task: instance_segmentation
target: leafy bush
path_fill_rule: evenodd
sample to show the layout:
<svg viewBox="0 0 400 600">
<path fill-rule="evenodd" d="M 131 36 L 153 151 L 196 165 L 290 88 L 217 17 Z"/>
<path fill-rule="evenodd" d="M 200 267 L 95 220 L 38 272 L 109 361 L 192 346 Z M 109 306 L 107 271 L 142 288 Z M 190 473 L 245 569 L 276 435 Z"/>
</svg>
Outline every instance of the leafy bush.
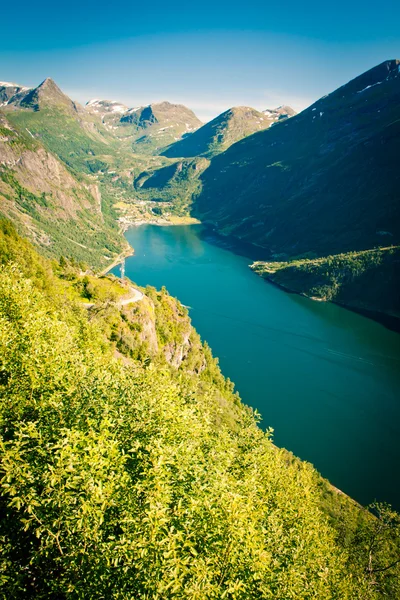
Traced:
<svg viewBox="0 0 400 600">
<path fill-rule="evenodd" d="M 3 598 L 82 599 L 218 599 L 309 599 L 362 600 L 398 596 L 398 534 L 393 535 L 399 516 L 385 510 L 375 517 L 355 507 L 340 515 L 345 537 L 330 510 L 331 525 L 322 508 L 325 501 L 322 480 L 312 467 L 273 445 L 269 434 L 258 429 L 256 416 L 232 392 L 232 385 L 224 380 L 207 346 L 202 348 L 193 330 L 189 338 L 204 364 L 201 373 L 149 361 L 134 337 L 123 344 L 137 350 L 135 360 L 114 358 L 114 348 L 103 335 L 110 324 L 140 322 L 141 309 L 122 318 L 116 307 L 105 319 L 89 319 L 86 311 L 45 288 L 37 283 L 38 273 L 26 259 L 21 259 L 26 275 L 13 263 L 0 268 L 0 593 Z M 178 328 L 166 332 L 178 344 L 180 326 L 186 324 L 184 309 L 170 298 L 165 292 L 149 288 L 147 302 L 154 300 L 154 319 L 178 318 Z M 3 222 L 2 231 L 12 240 L 18 239 L 13 229 Z M 371 540 L 373 556 L 372 568 L 368 568 Z M 332 495 L 333 510 L 338 507 L 337 497 Z M 23 252 L 35 253 L 28 243 Z"/>
</svg>

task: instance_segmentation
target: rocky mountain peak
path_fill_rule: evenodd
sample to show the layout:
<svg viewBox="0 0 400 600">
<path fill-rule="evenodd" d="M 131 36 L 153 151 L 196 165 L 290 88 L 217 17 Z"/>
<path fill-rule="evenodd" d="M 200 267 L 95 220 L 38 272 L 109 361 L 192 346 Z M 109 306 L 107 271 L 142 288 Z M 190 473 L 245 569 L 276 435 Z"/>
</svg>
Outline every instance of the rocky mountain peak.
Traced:
<svg viewBox="0 0 400 600">
<path fill-rule="evenodd" d="M 77 112 L 77 105 L 68 98 L 51 78 L 47 78 L 35 88 L 29 88 L 13 84 L 0 84 L 0 103 L 33 110 L 37 111 L 43 108 L 56 106 L 65 110 Z"/>
<path fill-rule="evenodd" d="M 6 82 L 0 81 L 0 106 L 4 106 L 8 104 L 12 103 L 13 98 L 17 96 L 21 97 L 26 94 L 29 88 L 12 82 Z"/>
<path fill-rule="evenodd" d="M 112 114 L 117 114 L 115 115 L 126 113 L 129 109 L 127 106 L 117 101 L 109 100 L 92 99 L 85 104 L 86 110 L 92 113 L 97 113 L 101 115 Z"/>
<path fill-rule="evenodd" d="M 296 111 L 288 105 L 283 105 L 276 108 L 262 110 L 263 114 L 271 120 L 271 124 L 281 121 L 296 115 Z"/>
</svg>

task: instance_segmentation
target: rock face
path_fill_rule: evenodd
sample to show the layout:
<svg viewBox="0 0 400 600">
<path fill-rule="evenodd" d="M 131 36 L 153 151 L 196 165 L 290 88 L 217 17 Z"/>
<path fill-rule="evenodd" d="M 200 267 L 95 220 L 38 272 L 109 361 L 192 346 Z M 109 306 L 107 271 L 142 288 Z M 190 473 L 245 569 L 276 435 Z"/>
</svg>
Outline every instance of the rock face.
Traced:
<svg viewBox="0 0 400 600">
<path fill-rule="evenodd" d="M 22 86 L 18 84 L 7 82 L 0 82 L 0 107 L 5 106 L 10 103 L 11 105 L 13 98 L 15 102 L 24 97 L 29 90 L 29 88 Z"/>
<path fill-rule="evenodd" d="M 158 357 L 176 369 L 182 368 L 187 372 L 202 372 L 206 366 L 206 360 L 200 338 L 193 328 L 186 310 L 177 299 L 172 298 L 167 292 L 155 290 L 155 288 L 147 288 L 141 301 L 125 307 L 121 311 L 123 328 L 116 337 L 120 339 L 117 345 L 119 350 L 129 355 L 129 347 L 136 348 L 138 343 L 142 345 L 144 354 L 152 358 Z M 128 323 L 128 332 L 124 327 Z"/>
<path fill-rule="evenodd" d="M 288 118 L 290 114 L 282 109 L 260 112 L 250 107 L 240 106 L 229 109 L 190 135 L 175 143 L 163 152 L 163 155 L 171 158 L 200 156 L 211 157 L 223 151 L 236 142 L 253 133 L 266 129 L 279 119 Z M 292 109 L 287 108 L 294 113 Z"/>
<path fill-rule="evenodd" d="M 44 108 L 55 108 L 65 110 L 69 112 L 78 112 L 78 105 L 68 98 L 55 83 L 51 78 L 46 78 L 40 85 L 35 88 L 25 88 L 18 86 L 13 88 L 9 86 L 2 88 L 0 82 L 0 100 L 3 93 L 4 97 L 8 97 L 7 106 L 14 106 L 37 111 Z"/>
<path fill-rule="evenodd" d="M 213 223 L 223 232 L 260 245 L 270 250 L 271 255 L 296 256 L 310 252 L 317 256 L 372 248 L 383 243 L 382 232 L 388 232 L 392 244 L 400 243 L 400 171 L 398 163 L 400 132 L 400 60 L 390 60 L 368 71 L 317 102 L 301 113 L 237 143 L 211 161 L 211 165 L 201 176 L 202 192 L 196 199 L 194 215 Z"/>
<path fill-rule="evenodd" d="M 296 111 L 289 106 L 284 105 L 274 109 L 266 109 L 262 111 L 265 116 L 275 122 L 281 121 L 294 116 L 297 114 Z"/>
<path fill-rule="evenodd" d="M 84 260 L 84 256 L 93 258 L 96 253 L 104 252 L 103 245 L 107 238 L 101 206 L 101 198 L 98 185 L 89 181 L 78 181 L 61 161 L 43 147 L 32 135 L 29 131 L 22 132 L 14 127 L 5 116 L 0 114 L 0 213 L 14 221 L 19 229 L 30 239 L 41 246 L 47 255 L 56 256 L 64 253 L 67 247 L 72 248 L 68 254 Z"/>
<path fill-rule="evenodd" d="M 95 99 L 88 102 L 84 109 L 91 114 L 100 116 L 104 125 L 117 137 L 121 139 L 130 139 L 133 147 L 138 152 L 155 153 L 172 142 L 197 129 L 202 123 L 191 110 L 182 105 L 166 102 L 156 103 L 145 106 L 130 108 L 116 101 L 100 100 Z"/>
</svg>

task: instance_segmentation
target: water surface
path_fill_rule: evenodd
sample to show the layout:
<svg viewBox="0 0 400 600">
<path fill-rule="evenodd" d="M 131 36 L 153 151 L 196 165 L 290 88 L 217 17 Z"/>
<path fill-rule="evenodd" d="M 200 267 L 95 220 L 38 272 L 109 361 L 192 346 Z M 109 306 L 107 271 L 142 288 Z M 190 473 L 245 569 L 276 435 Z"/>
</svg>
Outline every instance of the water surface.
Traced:
<svg viewBox="0 0 400 600">
<path fill-rule="evenodd" d="M 140 285 L 166 286 L 169 292 L 189 307 L 193 325 L 219 358 L 223 373 L 234 381 L 244 402 L 259 410 L 263 417 L 262 427 L 273 426 L 275 443 L 312 462 L 320 472 L 339 488 L 365 504 L 377 499 L 388 501 L 400 509 L 400 488 L 397 475 L 400 456 L 400 335 L 371 320 L 332 304 L 318 303 L 283 291 L 261 279 L 248 268 L 251 259 L 215 243 L 215 239 L 200 226 L 141 226 L 127 231 L 126 236 L 136 253 L 126 260 L 126 275 Z"/>
</svg>

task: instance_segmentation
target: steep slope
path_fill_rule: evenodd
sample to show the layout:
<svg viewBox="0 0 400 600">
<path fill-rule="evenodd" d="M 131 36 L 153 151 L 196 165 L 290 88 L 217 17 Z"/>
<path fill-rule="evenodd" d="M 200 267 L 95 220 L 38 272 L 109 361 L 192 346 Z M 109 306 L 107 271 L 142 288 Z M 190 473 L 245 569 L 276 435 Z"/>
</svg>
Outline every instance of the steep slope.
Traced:
<svg viewBox="0 0 400 600">
<path fill-rule="evenodd" d="M 202 176 L 202 192 L 197 199 L 194 214 L 218 226 L 220 230 L 268 248 L 272 255 L 294 256 L 309 252 L 319 256 L 351 250 L 372 248 L 376 245 L 400 242 L 400 172 L 397 159 L 400 135 L 400 61 L 392 60 L 381 64 L 325 97 L 300 114 L 237 143 L 213 160 Z"/>
<path fill-rule="evenodd" d="M 102 202 L 99 187 L 88 178 L 77 180 L 55 156 L 50 153 L 34 138 L 30 132 L 17 130 L 0 111 L 0 212 L 8 217 L 17 224 L 18 229 L 38 245 L 44 254 L 57 257 L 62 253 L 95 265 L 106 264 L 106 258 L 110 259 L 124 248 L 125 244 L 113 220 L 102 212 Z"/>
<path fill-rule="evenodd" d="M 174 162 L 174 163 L 155 170 L 150 170 L 142 172 L 134 181 L 135 190 L 139 191 L 141 200 L 158 202 L 157 210 L 159 215 L 163 210 L 166 202 L 168 206 L 168 210 L 180 215 L 187 215 L 193 198 L 197 193 L 199 189 L 199 179 L 202 173 L 209 165 L 209 160 L 201 157 L 191 159 L 186 159 Z"/>
<path fill-rule="evenodd" d="M 14 230 L 0 220 L 0 429 L 1 595 L 18 600 L 28 596 L 46 598 L 166 598 L 284 598 L 366 600 L 398 596 L 398 516 L 385 507 L 376 508 L 376 518 L 327 485 L 310 465 L 275 447 L 257 426 L 253 413 L 242 405 L 230 382 L 224 379 L 207 346 L 191 335 L 195 354 L 176 365 L 162 349 L 149 355 L 135 336 L 131 348 L 140 350 L 132 356 L 128 347 L 118 347 L 120 321 L 127 323 L 134 334 L 141 334 L 148 313 L 161 343 L 172 336 L 178 347 L 192 328 L 184 308 L 166 294 L 149 288 L 141 301 L 147 306 L 119 310 L 111 299 L 103 299 L 98 311 L 88 311 L 67 296 L 67 291 L 107 286 L 116 291 L 123 283 L 117 280 L 65 279 L 65 271 L 44 274 L 48 286 L 41 286 L 38 271 L 32 279 L 28 263 L 35 262 L 34 252 L 25 243 L 19 244 Z M 373 566 L 365 569 L 365 549 L 373 542 Z M 19 264 L 18 246 L 30 256 L 18 268 L 7 264 L 10 259 Z M 336 530 L 321 508 L 329 495 L 329 513 L 336 516 Z M 65 295 L 57 293 L 64 280 Z"/>
<path fill-rule="evenodd" d="M 91 172 L 94 168 L 90 165 L 103 156 L 105 165 L 117 161 L 121 150 L 117 148 L 114 136 L 103 125 L 99 117 L 88 113 L 78 104 L 73 101 L 48 77 L 38 87 L 19 92 L 10 97 L 7 103 L 2 108 L 6 113 L 9 120 L 20 128 L 28 131 L 31 136 L 39 140 L 52 152 L 56 154 L 69 166 L 78 171 Z"/>
<path fill-rule="evenodd" d="M 78 105 L 69 99 L 61 90 L 51 78 L 46 78 L 40 85 L 35 88 L 30 89 L 22 88 L 26 91 L 23 92 L 16 90 L 15 95 L 11 96 L 7 102 L 7 106 L 16 106 L 37 111 L 46 108 L 52 108 L 69 112 L 78 112 Z"/>
<path fill-rule="evenodd" d="M 116 216 L 113 205 L 124 200 L 131 201 L 133 194 L 133 180 L 143 170 L 162 166 L 169 162 L 166 158 L 132 153 L 131 140 L 117 137 L 114 126 L 102 121 L 105 113 L 113 114 L 115 103 L 100 103 L 97 110 L 94 105 L 91 113 L 67 97 L 52 80 L 47 79 L 35 89 L 18 92 L 21 86 L 5 88 L 9 100 L 2 108 L 6 114 L 9 122 L 24 135 L 41 143 L 46 150 L 55 155 L 64 163 L 76 179 L 83 179 L 98 187 L 101 193 L 103 213 L 115 220 Z"/>
<path fill-rule="evenodd" d="M 19 85 L 19 84 L 7 82 L 0 82 L 0 106 L 4 106 L 12 103 L 18 102 L 20 98 L 23 98 L 30 89 L 30 88 Z"/>
<path fill-rule="evenodd" d="M 240 106 L 231 108 L 200 128 L 192 134 L 173 144 L 169 148 L 162 152 L 163 155 L 172 158 L 201 156 L 210 157 L 225 150 L 234 143 L 253 133 L 267 128 L 278 119 L 278 115 L 275 110 L 263 113 L 249 107 Z"/>
<path fill-rule="evenodd" d="M 155 103 L 142 107 L 128 108 L 117 102 L 102 100 L 91 100 L 84 106 L 87 112 L 101 116 L 102 122 L 115 136 L 130 143 L 135 153 L 156 153 L 161 149 L 201 126 L 201 122 L 191 110 L 184 106 L 167 102 Z"/>
<path fill-rule="evenodd" d="M 251 266 L 256 273 L 289 291 L 296 292 L 319 301 L 333 301 L 383 321 L 388 326 L 398 329 L 400 321 L 400 246 L 347 253 L 320 258 L 295 260 L 288 262 L 255 262 Z"/>
</svg>

